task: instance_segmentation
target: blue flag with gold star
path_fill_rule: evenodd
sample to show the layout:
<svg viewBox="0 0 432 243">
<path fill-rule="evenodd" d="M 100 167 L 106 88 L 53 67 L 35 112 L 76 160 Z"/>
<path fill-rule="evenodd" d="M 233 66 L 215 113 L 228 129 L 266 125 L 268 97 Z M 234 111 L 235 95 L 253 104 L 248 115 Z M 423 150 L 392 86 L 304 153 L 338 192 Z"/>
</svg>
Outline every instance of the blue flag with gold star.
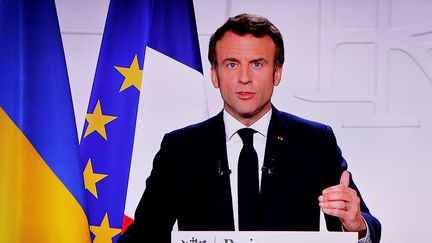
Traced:
<svg viewBox="0 0 432 243">
<path fill-rule="evenodd" d="M 80 145 L 82 166 L 87 193 L 88 211 L 88 217 L 93 242 L 116 242 L 118 238 L 124 223 L 125 209 L 131 163 L 134 150 L 146 150 L 146 148 L 134 148 L 134 144 L 139 103 L 147 99 L 157 92 L 152 85 L 153 81 L 162 84 L 170 81 L 153 78 L 149 79 L 151 70 L 146 71 L 147 60 L 149 53 L 158 53 L 187 67 L 202 76 L 202 69 L 192 0 L 140 0 L 130 1 L 112 0 L 110 3 L 97 66 Z M 153 113 L 152 118 L 159 117 L 156 112 L 145 107 L 158 107 L 158 102 L 153 98 L 144 105 L 140 105 L 140 109 Z M 147 129 L 153 130 L 158 129 L 149 124 Z M 156 58 L 153 62 L 162 65 Z M 145 178 L 139 178 L 142 182 L 143 187 Z M 201 82 L 193 85 L 202 86 Z M 171 72 L 168 66 L 166 72 Z"/>
</svg>

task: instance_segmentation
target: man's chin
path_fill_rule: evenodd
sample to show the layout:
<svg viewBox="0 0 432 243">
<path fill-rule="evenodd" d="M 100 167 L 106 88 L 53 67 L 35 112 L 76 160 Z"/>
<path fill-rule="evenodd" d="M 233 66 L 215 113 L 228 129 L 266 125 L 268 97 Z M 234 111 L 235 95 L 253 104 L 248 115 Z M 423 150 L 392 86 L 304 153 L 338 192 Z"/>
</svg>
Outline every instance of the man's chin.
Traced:
<svg viewBox="0 0 432 243">
<path fill-rule="evenodd" d="M 259 118 L 265 114 L 265 112 L 262 112 L 255 110 L 251 111 L 248 111 L 240 113 L 239 112 L 240 117 L 242 117 L 244 119 L 254 120 L 258 120 Z"/>
<path fill-rule="evenodd" d="M 240 117 L 241 117 L 245 119 L 249 119 L 253 118 L 256 114 L 257 113 L 249 112 L 242 112 L 244 113 L 239 113 Z"/>
</svg>

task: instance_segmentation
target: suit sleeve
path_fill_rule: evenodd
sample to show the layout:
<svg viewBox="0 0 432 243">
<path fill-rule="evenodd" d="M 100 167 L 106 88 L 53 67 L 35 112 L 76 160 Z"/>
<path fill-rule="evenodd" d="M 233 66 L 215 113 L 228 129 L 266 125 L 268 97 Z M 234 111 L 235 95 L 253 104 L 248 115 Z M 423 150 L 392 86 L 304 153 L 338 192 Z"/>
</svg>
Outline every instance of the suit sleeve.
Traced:
<svg viewBox="0 0 432 243">
<path fill-rule="evenodd" d="M 325 187 L 330 186 L 337 185 L 342 172 L 348 169 L 348 165 L 343 157 L 340 149 L 337 144 L 335 136 L 331 128 L 326 125 L 326 138 L 324 138 L 328 141 L 324 143 L 329 145 L 326 149 L 326 164 L 331 166 L 324 166 L 324 173 L 325 181 L 329 181 L 331 183 Z M 381 225 L 377 218 L 374 217 L 371 213 L 363 199 L 359 190 L 355 184 L 353 178 L 352 174 L 350 172 L 350 183 L 349 187 L 356 190 L 357 194 L 361 200 L 360 205 L 360 209 L 363 217 L 368 225 L 369 229 L 370 238 L 373 243 L 377 243 L 380 241 L 381 233 Z M 331 231 L 341 231 L 341 224 L 339 219 L 332 216 L 326 215 L 327 228 Z"/>
<path fill-rule="evenodd" d="M 170 153 L 170 142 L 169 135 L 165 135 L 160 148 L 154 159 L 152 172 L 146 182 L 146 188 L 135 212 L 134 221 L 123 234 L 120 238 L 118 242 L 122 243 L 127 242 L 150 242 L 169 243 L 171 240 L 171 231 L 176 219 L 174 200 L 175 195 L 173 187 L 173 169 L 172 153 Z"/>
</svg>

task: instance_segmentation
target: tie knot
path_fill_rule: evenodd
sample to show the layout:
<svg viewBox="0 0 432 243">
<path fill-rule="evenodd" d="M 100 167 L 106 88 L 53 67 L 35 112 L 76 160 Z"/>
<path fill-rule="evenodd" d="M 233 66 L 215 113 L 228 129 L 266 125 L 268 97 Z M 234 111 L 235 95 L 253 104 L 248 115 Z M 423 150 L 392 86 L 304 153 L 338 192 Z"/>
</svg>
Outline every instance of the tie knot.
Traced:
<svg viewBox="0 0 432 243">
<path fill-rule="evenodd" d="M 253 145 L 253 135 L 256 131 L 254 129 L 248 128 L 244 128 L 237 131 L 237 132 L 241 138 L 243 142 L 244 145 Z"/>
</svg>

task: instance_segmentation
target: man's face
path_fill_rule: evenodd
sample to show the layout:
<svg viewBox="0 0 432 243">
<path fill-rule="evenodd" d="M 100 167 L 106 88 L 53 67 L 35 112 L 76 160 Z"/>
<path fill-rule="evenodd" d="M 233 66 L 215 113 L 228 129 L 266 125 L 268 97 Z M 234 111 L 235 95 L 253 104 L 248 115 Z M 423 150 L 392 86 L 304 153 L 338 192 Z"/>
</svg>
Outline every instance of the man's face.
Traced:
<svg viewBox="0 0 432 243">
<path fill-rule="evenodd" d="M 274 87 L 280 83 L 282 68 L 278 67 L 274 70 L 274 62 L 276 47 L 272 39 L 268 36 L 257 38 L 250 34 L 242 36 L 236 34 L 228 30 L 216 44 L 216 51 L 217 69 L 212 67 L 211 74 L 213 85 L 220 90 L 224 105 L 225 110 L 235 118 L 247 126 L 252 124 L 266 113 L 271 107 L 271 98 Z"/>
</svg>

